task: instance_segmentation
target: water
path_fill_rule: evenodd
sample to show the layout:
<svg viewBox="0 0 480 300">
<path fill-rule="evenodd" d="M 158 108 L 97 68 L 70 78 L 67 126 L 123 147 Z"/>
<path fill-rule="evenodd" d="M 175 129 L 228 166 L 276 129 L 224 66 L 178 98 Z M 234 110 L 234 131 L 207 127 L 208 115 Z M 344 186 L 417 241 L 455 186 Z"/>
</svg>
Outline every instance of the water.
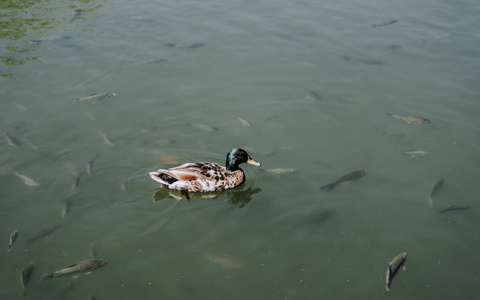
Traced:
<svg viewBox="0 0 480 300">
<path fill-rule="evenodd" d="M 20 139 L 21 147 L 10 146 L 2 136 L 0 165 L 1 189 L 1 239 L 7 249 L 10 233 L 17 229 L 20 236 L 10 252 L 1 254 L 0 297 L 4 299 L 20 299 L 23 292 L 19 280 L 22 268 L 33 261 L 35 269 L 25 299 L 85 299 L 94 294 L 97 299 L 242 299 L 383 298 L 387 265 L 400 252 L 407 252 L 406 270 L 394 278 L 388 298 L 478 299 L 479 295 L 480 238 L 478 233 L 479 107 L 480 43 L 479 4 L 475 1 L 431 1 L 425 2 L 339 1 L 260 1 L 135 1 L 43 1 L 14 15 L 18 8 L 3 8 L 0 71 L 1 129 Z M 226 153 L 233 147 L 244 147 L 262 167 L 244 166 L 247 183 L 233 192 L 219 194 L 216 199 L 176 200 L 147 176 L 150 170 L 193 161 L 224 162 Z M 87 276 L 55 278 L 40 283 L 41 275 L 89 258 L 91 245 L 109 264 Z M 369 174 L 355 182 L 326 193 L 319 188 L 350 172 L 364 169 Z M 411 124 L 389 117 L 385 113 L 419 116 L 432 120 L 431 124 Z M 117 94 L 99 102 L 75 102 L 71 99 L 102 92 Z M 441 177 L 446 181 L 431 207 L 427 199 L 432 184 Z M 28 245 L 27 241 L 41 230 L 61 223 L 59 230 Z M 455 204 L 470 204 L 473 209 L 439 214 L 437 210 Z M 421 150 L 431 152 L 431 156 L 414 158 L 398 155 L 398 151 Z M 296 174 L 275 175 L 261 171 L 276 168 L 295 168 Z M 42 184 L 38 187 L 27 186 L 10 168 Z M 73 194 L 70 211 L 62 218 L 63 201 Z M 202 124 L 220 128 L 213 132 L 198 130 L 191 124 Z M 91 175 L 86 173 L 87 163 L 97 155 Z M 371 25 L 398 19 L 398 23 L 377 28 Z M 322 96 L 320 101 L 308 96 L 308 90 Z M 115 146 L 105 143 L 99 132 L 108 136 Z M 236 116 L 248 120 L 253 126 L 243 126 Z M 53 36 L 69 36 L 65 40 L 44 39 Z M 85 11 L 73 20 L 75 8 Z M 185 47 L 202 42 L 202 47 Z M 79 176 L 78 188 L 71 188 Z"/>
</svg>

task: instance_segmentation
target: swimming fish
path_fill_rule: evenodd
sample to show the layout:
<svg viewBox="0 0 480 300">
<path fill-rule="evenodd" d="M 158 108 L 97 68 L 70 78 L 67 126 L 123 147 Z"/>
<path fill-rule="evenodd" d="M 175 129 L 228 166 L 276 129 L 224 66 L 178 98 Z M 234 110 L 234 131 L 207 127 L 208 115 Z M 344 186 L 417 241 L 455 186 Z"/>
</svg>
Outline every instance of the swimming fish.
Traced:
<svg viewBox="0 0 480 300">
<path fill-rule="evenodd" d="M 190 126 L 194 127 L 195 128 L 200 130 L 209 132 L 218 131 L 219 129 L 213 126 L 202 124 L 191 124 Z"/>
<path fill-rule="evenodd" d="M 159 63 L 167 61 L 166 59 L 162 58 L 159 58 L 155 59 L 150 59 L 133 63 L 129 65 L 132 67 L 144 64 L 150 64 Z"/>
<path fill-rule="evenodd" d="M 345 175 L 334 182 L 321 187 L 322 190 L 330 191 L 334 189 L 338 184 L 347 183 L 349 183 L 357 180 L 366 175 L 367 171 L 365 170 L 358 170 L 360 171 L 355 171 Z"/>
<path fill-rule="evenodd" d="M 80 176 L 78 176 L 75 180 L 72 186 L 72 190 L 77 188 L 79 185 L 80 180 Z"/>
<path fill-rule="evenodd" d="M 429 197 L 429 202 L 432 207 L 433 205 L 433 201 L 432 197 L 440 190 L 444 183 L 444 179 L 442 178 L 443 179 L 439 179 L 433 184 Z"/>
<path fill-rule="evenodd" d="M 19 140 L 13 136 L 4 131 L 3 133 L 5 138 L 7 141 L 9 145 L 18 147 L 22 145 L 21 144 Z"/>
<path fill-rule="evenodd" d="M 92 101 L 94 102 L 98 100 L 101 100 L 116 96 L 116 94 L 114 93 L 98 93 L 88 96 L 79 98 L 75 98 L 71 100 L 75 102 L 84 101 Z"/>
<path fill-rule="evenodd" d="M 439 211 L 439 213 L 443 213 L 448 211 L 457 210 L 465 210 L 470 209 L 473 207 L 469 205 L 455 204 L 456 205 L 451 205 L 451 206 L 445 209 Z"/>
<path fill-rule="evenodd" d="M 18 231 L 16 230 L 12 232 L 10 236 L 9 245 L 7 252 L 9 252 L 13 246 L 13 245 L 15 242 L 18 236 Z"/>
<path fill-rule="evenodd" d="M 268 169 L 264 171 L 270 173 L 277 175 L 281 175 L 288 174 L 298 173 L 299 172 L 292 168 L 275 168 L 273 169 Z"/>
<path fill-rule="evenodd" d="M 98 132 L 103 139 L 105 143 L 111 146 L 115 146 L 115 145 L 103 132 L 99 131 Z"/>
<path fill-rule="evenodd" d="M 27 244 L 29 244 L 39 239 L 50 235 L 61 227 L 63 225 L 58 224 L 51 227 L 42 229 L 37 234 L 37 235 L 27 240 Z"/>
<path fill-rule="evenodd" d="M 404 265 L 407 255 L 407 253 L 401 253 L 392 260 L 389 264 L 386 275 L 386 290 L 385 294 L 389 292 L 390 290 L 390 286 L 393 279 L 397 273 L 399 269 L 403 267 L 403 269 L 405 269 Z"/>
<path fill-rule="evenodd" d="M 108 263 L 108 260 L 102 259 L 88 259 L 66 267 L 55 272 L 42 275 L 42 280 L 50 279 L 50 278 L 69 275 L 77 273 L 84 272 L 88 274 Z"/>
<path fill-rule="evenodd" d="M 431 120 L 424 118 L 420 117 L 416 117 L 407 115 L 397 115 L 389 113 L 386 114 L 391 117 L 402 120 L 408 123 L 422 124 L 423 123 L 431 123 Z"/>
<path fill-rule="evenodd" d="M 246 120 L 242 118 L 237 116 L 236 118 L 241 122 L 243 126 L 251 126 L 251 123 Z"/>
<path fill-rule="evenodd" d="M 206 258 L 210 261 L 216 263 L 220 265 L 220 267 L 227 269 L 236 269 L 244 267 L 242 266 L 244 265 L 240 262 L 230 258 L 213 255 L 206 255 Z"/>
<path fill-rule="evenodd" d="M 397 20 L 388 20 L 390 21 L 386 21 L 380 24 L 372 24 L 372 27 L 381 27 L 391 25 L 396 23 L 397 22 L 399 21 Z"/>
<path fill-rule="evenodd" d="M 183 48 L 197 48 L 205 46 L 205 44 L 203 43 L 198 42 L 196 43 L 179 43 L 181 44 L 170 43 L 164 44 L 165 47 L 170 48 L 176 47 Z"/>
<path fill-rule="evenodd" d="M 430 156 L 431 154 L 432 153 L 420 150 L 414 150 L 412 151 L 401 152 L 399 153 L 407 156 L 414 157 Z"/>
<path fill-rule="evenodd" d="M 303 91 L 305 95 L 306 98 L 308 99 L 320 101 L 322 100 L 322 97 L 316 93 L 312 91 Z"/>
<path fill-rule="evenodd" d="M 93 168 L 93 164 L 96 159 L 98 158 L 98 154 L 95 154 L 95 157 L 92 159 L 88 161 L 87 168 L 87 174 L 91 174 Z"/>
<path fill-rule="evenodd" d="M 32 263 L 23 268 L 20 279 L 21 284 L 24 291 L 23 296 L 27 295 L 26 294 L 26 289 L 27 285 L 32 277 L 34 268 Z"/>
<path fill-rule="evenodd" d="M 31 178 L 25 175 L 17 173 L 17 172 L 12 169 L 10 169 L 15 175 L 23 180 L 26 185 L 31 186 L 40 186 L 40 183 L 37 182 Z"/>
</svg>

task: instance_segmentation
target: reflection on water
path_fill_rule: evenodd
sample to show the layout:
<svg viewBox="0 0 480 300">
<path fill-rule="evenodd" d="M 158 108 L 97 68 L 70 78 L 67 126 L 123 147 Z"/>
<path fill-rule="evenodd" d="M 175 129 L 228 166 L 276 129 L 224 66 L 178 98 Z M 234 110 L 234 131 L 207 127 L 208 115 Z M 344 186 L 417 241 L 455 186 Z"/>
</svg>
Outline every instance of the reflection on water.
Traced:
<svg viewBox="0 0 480 300">
<path fill-rule="evenodd" d="M 179 191 L 166 189 L 162 188 L 157 189 L 157 192 L 153 196 L 153 201 L 156 202 L 161 201 L 165 199 L 173 198 L 177 200 L 187 199 L 216 199 L 225 195 L 228 197 L 229 201 L 232 205 L 240 204 L 238 208 L 241 208 L 248 204 L 254 197 L 262 191 L 259 187 L 247 187 L 243 186 L 233 189 L 216 192 L 200 193 L 188 193 L 188 196 L 183 193 Z"/>
</svg>

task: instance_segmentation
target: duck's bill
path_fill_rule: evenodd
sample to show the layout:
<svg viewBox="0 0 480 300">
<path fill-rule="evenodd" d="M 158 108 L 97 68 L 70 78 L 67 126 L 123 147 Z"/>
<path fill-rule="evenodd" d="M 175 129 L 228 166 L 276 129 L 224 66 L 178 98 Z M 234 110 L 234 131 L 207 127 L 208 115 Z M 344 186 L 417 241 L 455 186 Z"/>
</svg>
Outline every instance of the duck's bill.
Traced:
<svg viewBox="0 0 480 300">
<path fill-rule="evenodd" d="M 261 164 L 250 158 L 248 158 L 247 163 L 255 166 L 260 166 Z"/>
</svg>

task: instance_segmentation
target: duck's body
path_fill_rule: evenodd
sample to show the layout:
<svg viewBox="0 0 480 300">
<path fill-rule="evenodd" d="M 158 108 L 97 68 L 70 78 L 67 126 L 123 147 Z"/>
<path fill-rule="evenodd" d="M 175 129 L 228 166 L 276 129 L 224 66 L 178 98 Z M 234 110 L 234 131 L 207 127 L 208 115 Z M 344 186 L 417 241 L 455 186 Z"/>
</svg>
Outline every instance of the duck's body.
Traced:
<svg viewBox="0 0 480 300">
<path fill-rule="evenodd" d="M 235 148 L 227 154 L 226 168 L 216 163 L 203 162 L 193 163 L 189 163 L 176 167 L 168 169 L 160 169 L 155 172 L 149 172 L 152 179 L 162 184 L 163 188 L 188 192 L 212 192 L 235 188 L 240 185 L 245 181 L 245 175 L 242 169 L 237 166 L 241 163 L 247 163 L 259 166 L 260 164 L 252 159 L 250 157 L 245 150 L 239 148 Z"/>
</svg>

